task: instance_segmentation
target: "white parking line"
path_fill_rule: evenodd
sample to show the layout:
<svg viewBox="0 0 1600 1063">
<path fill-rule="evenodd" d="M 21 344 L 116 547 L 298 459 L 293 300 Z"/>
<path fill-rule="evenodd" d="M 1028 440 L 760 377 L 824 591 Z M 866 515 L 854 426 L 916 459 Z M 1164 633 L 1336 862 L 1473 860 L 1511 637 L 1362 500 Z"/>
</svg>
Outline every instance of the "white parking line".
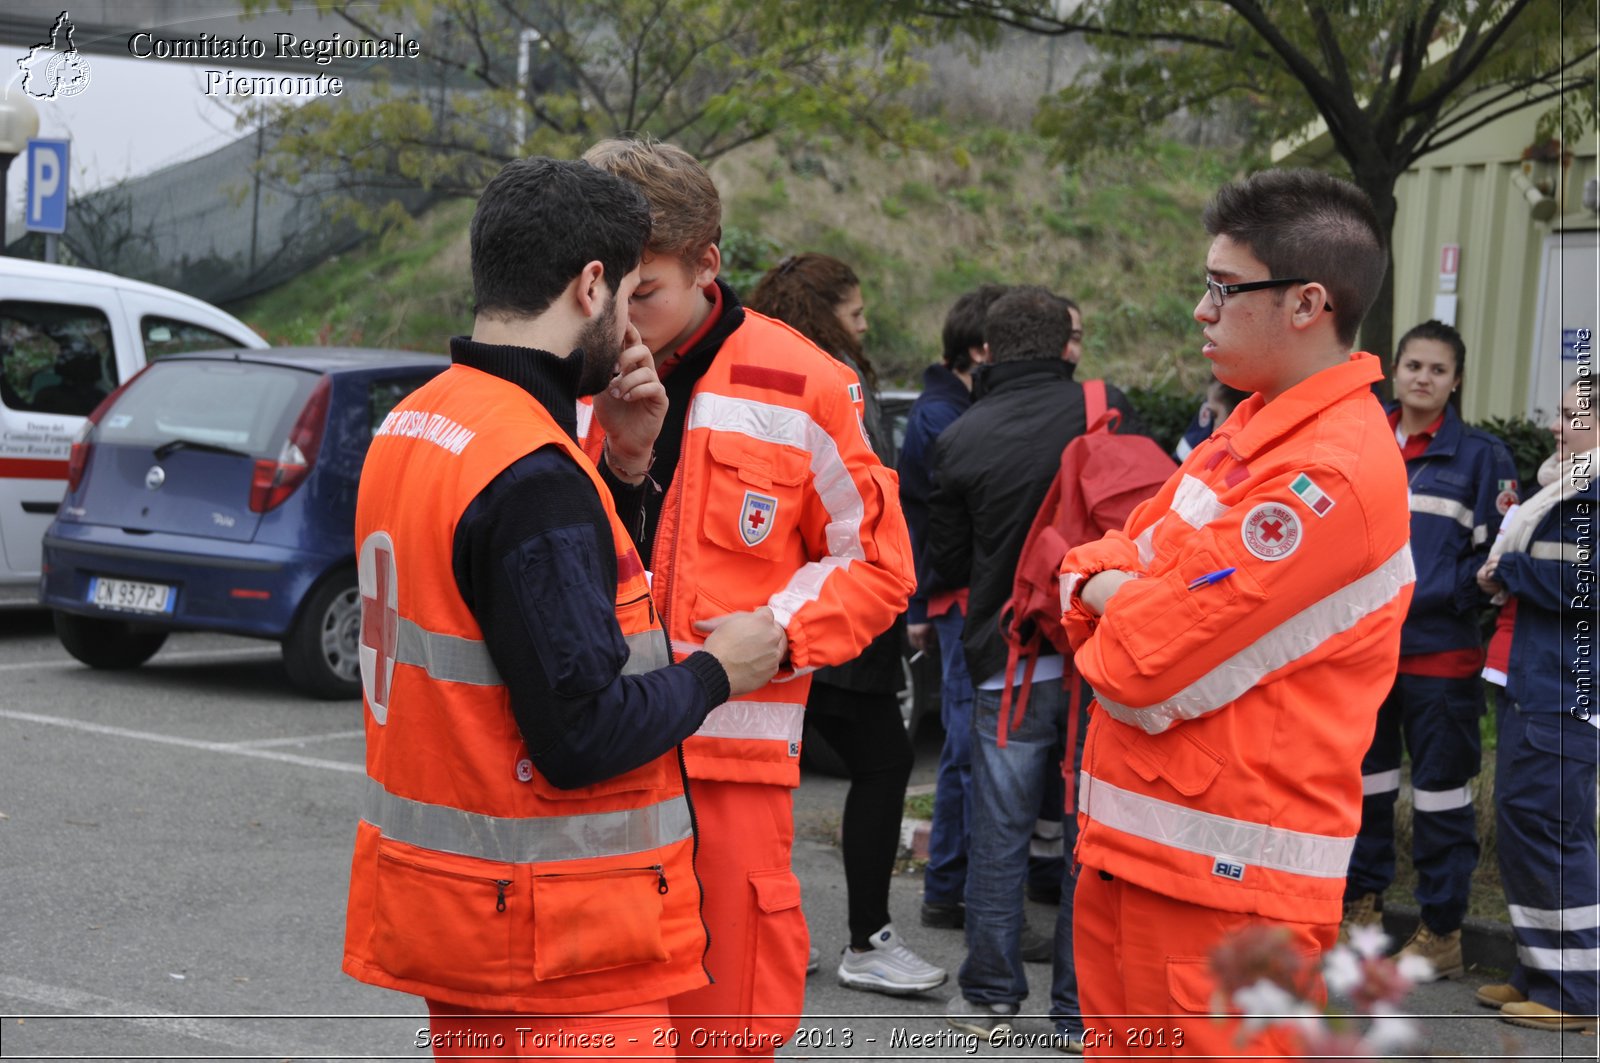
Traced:
<svg viewBox="0 0 1600 1063">
<path fill-rule="evenodd" d="M 309 743 L 357 738 L 364 738 L 365 734 L 364 730 L 351 730 L 322 734 L 283 738 L 241 741 L 232 745 L 240 749 L 259 749 L 295 745 L 304 745 Z"/>
<path fill-rule="evenodd" d="M 159 653 L 148 662 L 153 664 L 211 658 L 216 659 L 241 658 L 248 660 L 279 656 L 281 651 L 277 649 L 250 649 L 180 651 L 169 653 Z M 0 663 L 0 671 L 15 671 L 45 668 L 68 668 L 79 669 L 85 667 L 75 660 L 66 658 L 23 662 Z"/>
<path fill-rule="evenodd" d="M 214 742 L 135 730 L 78 720 L 0 709 L 0 718 L 67 728 L 87 732 L 238 756 L 269 760 L 309 767 L 359 774 L 365 773 L 365 765 L 303 756 L 266 749 L 250 748 L 238 744 Z"/>
<path fill-rule="evenodd" d="M 246 1051 L 252 1054 L 250 1058 L 282 1058 L 311 1059 L 328 1058 L 327 1051 L 291 1044 L 274 1032 L 269 1043 L 213 1019 L 188 1017 L 154 1009 L 145 1005 L 103 997 L 73 989 L 38 983 L 16 977 L 0 975 L 0 996 L 85 1015 L 102 1015 L 138 1026 Z M 47 1022 L 50 1017 L 40 1016 L 38 1021 Z"/>
</svg>

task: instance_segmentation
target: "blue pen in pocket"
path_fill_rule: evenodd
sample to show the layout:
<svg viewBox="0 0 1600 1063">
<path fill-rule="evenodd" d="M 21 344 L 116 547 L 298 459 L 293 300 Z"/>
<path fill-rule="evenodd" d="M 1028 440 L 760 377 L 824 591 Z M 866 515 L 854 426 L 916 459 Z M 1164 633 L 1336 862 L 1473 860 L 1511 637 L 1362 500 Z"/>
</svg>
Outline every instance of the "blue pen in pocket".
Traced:
<svg viewBox="0 0 1600 1063">
<path fill-rule="evenodd" d="M 1235 572 L 1235 568 L 1230 567 L 1204 574 L 1189 583 L 1187 587 L 1188 591 L 1194 591 L 1206 586 L 1212 585 L 1226 579 Z"/>
</svg>

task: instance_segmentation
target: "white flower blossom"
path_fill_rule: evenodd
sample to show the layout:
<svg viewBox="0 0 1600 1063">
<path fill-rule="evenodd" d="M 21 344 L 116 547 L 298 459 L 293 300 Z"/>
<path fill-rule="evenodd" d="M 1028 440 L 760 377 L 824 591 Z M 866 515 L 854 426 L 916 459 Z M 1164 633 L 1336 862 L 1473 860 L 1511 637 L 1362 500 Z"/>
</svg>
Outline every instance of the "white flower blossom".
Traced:
<svg viewBox="0 0 1600 1063">
<path fill-rule="evenodd" d="M 1308 1018 L 1320 1026 L 1321 1014 L 1308 1003 L 1268 979 L 1261 979 L 1253 984 L 1234 991 L 1233 1002 L 1243 1013 L 1242 1029 L 1245 1036 L 1249 1036 L 1261 1029 L 1286 1021 L 1302 1021 Z"/>
<path fill-rule="evenodd" d="M 1377 925 L 1359 925 L 1351 928 L 1350 935 L 1350 946 L 1360 956 L 1367 959 L 1376 959 L 1386 954 L 1391 939 Z"/>
<path fill-rule="evenodd" d="M 1424 957 L 1414 954 L 1406 954 L 1399 957 L 1396 964 L 1396 968 L 1399 974 L 1414 984 L 1426 983 L 1432 979 L 1434 974 L 1434 965 Z"/>
<path fill-rule="evenodd" d="M 1388 1009 L 1379 1004 L 1374 1010 L 1374 1018 L 1365 1036 L 1365 1041 L 1371 1048 L 1374 1055 L 1383 1055 L 1397 1052 L 1421 1041 L 1421 1032 L 1412 1017 Z"/>
<path fill-rule="evenodd" d="M 1328 953 L 1324 965 L 1324 977 L 1329 991 L 1337 995 L 1346 995 L 1360 985 L 1364 977 L 1361 958 L 1349 946 L 1339 945 Z"/>
</svg>

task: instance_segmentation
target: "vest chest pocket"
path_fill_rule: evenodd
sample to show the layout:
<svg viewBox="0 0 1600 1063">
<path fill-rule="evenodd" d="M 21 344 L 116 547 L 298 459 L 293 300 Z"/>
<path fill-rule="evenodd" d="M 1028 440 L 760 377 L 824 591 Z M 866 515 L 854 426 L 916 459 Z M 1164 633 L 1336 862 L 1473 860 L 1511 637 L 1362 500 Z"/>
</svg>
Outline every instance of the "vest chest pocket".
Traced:
<svg viewBox="0 0 1600 1063">
<path fill-rule="evenodd" d="M 722 432 L 712 432 L 708 443 L 709 463 L 702 527 L 706 537 L 715 544 L 733 552 L 777 560 L 785 555 L 800 517 L 801 502 L 810 466 L 809 455 L 797 449 Z"/>
</svg>

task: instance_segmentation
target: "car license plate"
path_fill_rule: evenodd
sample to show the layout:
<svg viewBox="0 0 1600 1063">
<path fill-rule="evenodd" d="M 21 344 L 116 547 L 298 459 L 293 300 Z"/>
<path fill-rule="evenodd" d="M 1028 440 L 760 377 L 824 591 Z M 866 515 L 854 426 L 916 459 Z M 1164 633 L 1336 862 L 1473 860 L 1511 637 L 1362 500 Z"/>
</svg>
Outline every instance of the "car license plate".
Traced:
<svg viewBox="0 0 1600 1063">
<path fill-rule="evenodd" d="M 90 580 L 88 601 L 103 608 L 150 613 L 171 613 L 174 594 L 170 586 L 127 580 L 96 577 Z"/>
</svg>

